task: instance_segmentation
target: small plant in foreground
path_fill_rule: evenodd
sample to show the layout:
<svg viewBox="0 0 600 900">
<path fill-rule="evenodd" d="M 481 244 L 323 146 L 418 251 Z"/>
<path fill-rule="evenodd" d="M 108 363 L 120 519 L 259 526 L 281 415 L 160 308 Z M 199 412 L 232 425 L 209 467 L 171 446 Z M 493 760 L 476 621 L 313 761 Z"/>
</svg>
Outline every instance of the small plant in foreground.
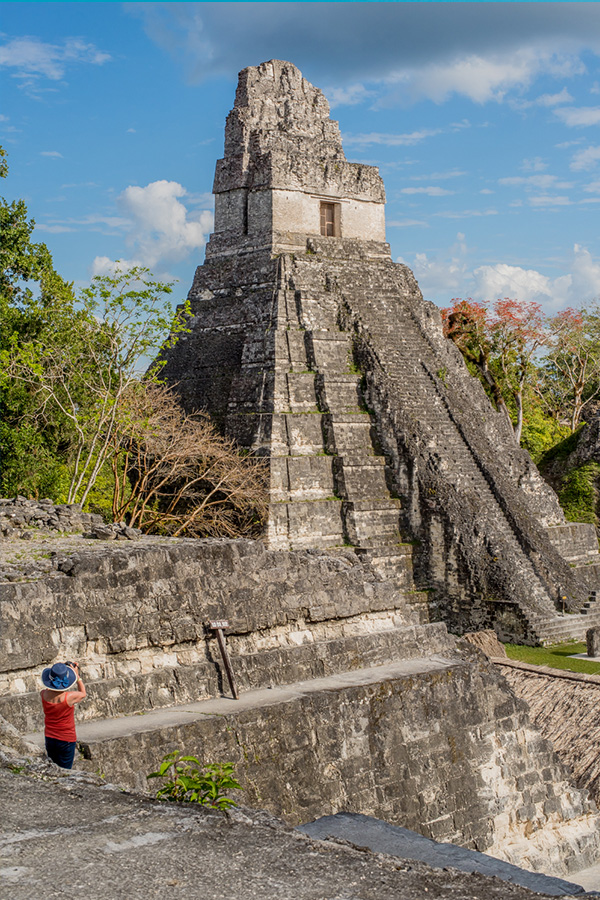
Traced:
<svg viewBox="0 0 600 900">
<path fill-rule="evenodd" d="M 194 756 L 180 756 L 180 751 L 176 750 L 164 756 L 158 771 L 149 773 L 147 779 L 172 777 L 157 792 L 156 797 L 163 800 L 193 802 L 211 808 L 225 810 L 238 805 L 230 798 L 223 793 L 234 789 L 241 790 L 241 786 L 233 775 L 234 763 L 219 763 L 204 765 Z"/>
</svg>

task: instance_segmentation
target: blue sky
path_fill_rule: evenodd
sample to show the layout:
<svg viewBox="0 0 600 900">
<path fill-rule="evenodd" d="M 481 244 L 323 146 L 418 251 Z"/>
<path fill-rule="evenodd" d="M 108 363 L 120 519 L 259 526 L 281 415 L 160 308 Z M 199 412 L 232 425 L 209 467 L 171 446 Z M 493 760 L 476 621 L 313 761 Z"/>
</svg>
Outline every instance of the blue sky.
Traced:
<svg viewBox="0 0 600 900">
<path fill-rule="evenodd" d="M 393 257 L 412 266 L 425 296 L 443 305 L 459 295 L 489 301 L 506 296 L 542 302 L 548 311 L 587 303 L 600 295 L 600 3 L 0 3 L 0 140 L 9 153 L 10 176 L 0 188 L 8 199 L 23 197 L 36 221 L 36 238 L 48 244 L 60 274 L 82 286 L 117 259 L 136 260 L 162 276 L 178 278 L 177 299 L 186 295 L 212 225 L 211 187 L 216 159 L 222 155 L 224 119 L 232 106 L 238 70 L 271 58 L 289 59 L 326 94 L 341 127 L 347 159 L 379 165 L 387 190 L 387 234 Z"/>
</svg>

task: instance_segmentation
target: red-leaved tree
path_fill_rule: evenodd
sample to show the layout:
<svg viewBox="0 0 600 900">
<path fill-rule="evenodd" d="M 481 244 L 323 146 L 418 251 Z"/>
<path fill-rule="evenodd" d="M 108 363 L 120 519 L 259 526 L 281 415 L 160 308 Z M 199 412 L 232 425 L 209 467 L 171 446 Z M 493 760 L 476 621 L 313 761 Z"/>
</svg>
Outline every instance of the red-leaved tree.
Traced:
<svg viewBox="0 0 600 900">
<path fill-rule="evenodd" d="M 474 366 L 499 411 L 504 414 L 514 431 L 516 439 L 520 442 L 523 425 L 523 399 L 526 386 L 536 378 L 535 356 L 548 343 L 549 337 L 548 325 L 540 304 L 506 298 L 496 300 L 491 311 L 484 305 L 471 299 L 455 298 L 450 308 L 442 310 L 445 335 L 454 341 L 466 360 Z M 510 411 L 509 406 L 513 409 L 514 421 Z"/>
<path fill-rule="evenodd" d="M 581 422 L 583 411 L 600 395 L 600 317 L 598 307 L 593 305 L 590 309 L 578 309 L 568 308 L 560 312 L 550 320 L 551 343 L 546 369 L 546 396 L 550 396 L 558 413 L 569 420 L 571 431 L 575 430 Z"/>
</svg>

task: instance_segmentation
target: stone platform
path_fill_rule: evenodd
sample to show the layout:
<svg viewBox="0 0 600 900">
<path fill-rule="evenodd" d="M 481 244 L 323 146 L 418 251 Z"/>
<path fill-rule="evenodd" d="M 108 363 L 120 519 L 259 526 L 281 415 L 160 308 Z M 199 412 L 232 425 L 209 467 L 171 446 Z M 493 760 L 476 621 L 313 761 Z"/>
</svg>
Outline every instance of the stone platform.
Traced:
<svg viewBox="0 0 600 900">
<path fill-rule="evenodd" d="M 321 840 L 329 838 L 348 841 L 355 845 L 365 847 L 375 852 L 384 853 L 406 860 L 420 860 L 439 869 L 453 868 L 465 872 L 482 874 L 525 887 L 538 892 L 560 897 L 569 894 L 580 896 L 584 895 L 584 888 L 577 884 L 539 874 L 502 862 L 487 855 L 462 848 L 452 844 L 435 842 L 407 829 L 397 827 L 371 817 L 348 813 L 338 813 L 337 815 L 324 817 L 299 828 L 302 833 Z"/>
<path fill-rule="evenodd" d="M 318 841 L 296 832 L 266 813 L 246 808 L 231 811 L 227 818 L 218 813 L 155 801 L 85 781 L 79 776 L 61 774 L 52 765 L 23 766 L 20 773 L 17 759 L 0 762 L 0 802 L 3 813 L 0 825 L 0 893 L 11 900 L 64 900 L 66 884 L 69 895 L 99 900 L 147 900 L 150 896 L 170 900 L 199 897 L 217 900 L 252 897 L 257 900 L 338 900 L 342 897 L 369 900 L 548 900 L 549 895 L 480 875 L 469 875 L 455 869 L 437 870 L 420 861 L 407 862 L 335 841 Z"/>
<path fill-rule="evenodd" d="M 87 747 L 85 765 L 126 786 L 144 787 L 145 777 L 171 749 L 190 752 L 208 761 L 234 760 L 245 783 L 247 802 L 265 807 L 294 823 L 346 809 L 382 818 L 435 839 L 450 841 L 532 868 L 562 875 L 595 862 L 600 850 L 597 811 L 569 782 L 569 776 L 531 724 L 525 707 L 514 698 L 492 664 L 448 634 L 444 624 L 426 622 L 419 593 L 399 587 L 396 579 L 348 549 L 329 554 L 313 550 L 277 551 L 251 541 L 152 540 L 121 544 L 96 542 L 94 549 L 61 553 L 59 567 L 35 580 L 3 584 L 0 597 L 0 714 L 23 733 L 33 733 L 43 726 L 38 694 L 40 670 L 58 659 L 79 658 L 89 697 L 78 709 L 79 735 Z M 226 638 L 242 701 L 226 700 L 227 684 L 210 620 L 228 619 Z"/>
</svg>

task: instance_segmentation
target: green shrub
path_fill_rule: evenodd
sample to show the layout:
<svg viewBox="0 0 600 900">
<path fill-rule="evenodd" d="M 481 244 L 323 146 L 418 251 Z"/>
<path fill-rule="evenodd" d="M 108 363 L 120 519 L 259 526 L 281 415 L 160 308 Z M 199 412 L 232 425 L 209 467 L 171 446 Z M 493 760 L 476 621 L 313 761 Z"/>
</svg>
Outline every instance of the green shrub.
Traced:
<svg viewBox="0 0 600 900">
<path fill-rule="evenodd" d="M 576 449 L 581 435 L 581 431 L 584 426 L 582 425 L 563 439 L 554 444 L 543 453 L 539 460 L 540 469 L 543 469 L 545 465 L 555 460 L 564 460 Z"/>
<path fill-rule="evenodd" d="M 524 419 L 521 441 L 521 446 L 529 452 L 536 464 L 540 464 L 542 460 L 549 461 L 562 453 L 561 459 L 565 457 L 576 444 L 578 439 L 578 432 L 574 435 L 569 434 L 568 427 L 557 423 L 555 419 L 545 415 L 539 407 L 533 407 L 528 409 Z"/>
<path fill-rule="evenodd" d="M 157 792 L 156 798 L 171 801 L 180 801 L 197 803 L 210 808 L 224 810 L 238 805 L 230 798 L 223 793 L 230 790 L 242 790 L 241 786 L 234 776 L 234 765 L 230 763 L 216 763 L 203 766 L 195 756 L 180 756 L 180 751 L 176 750 L 169 754 L 165 755 L 158 771 L 150 773 L 146 778 L 166 778 L 172 768 L 171 777 Z"/>
</svg>

